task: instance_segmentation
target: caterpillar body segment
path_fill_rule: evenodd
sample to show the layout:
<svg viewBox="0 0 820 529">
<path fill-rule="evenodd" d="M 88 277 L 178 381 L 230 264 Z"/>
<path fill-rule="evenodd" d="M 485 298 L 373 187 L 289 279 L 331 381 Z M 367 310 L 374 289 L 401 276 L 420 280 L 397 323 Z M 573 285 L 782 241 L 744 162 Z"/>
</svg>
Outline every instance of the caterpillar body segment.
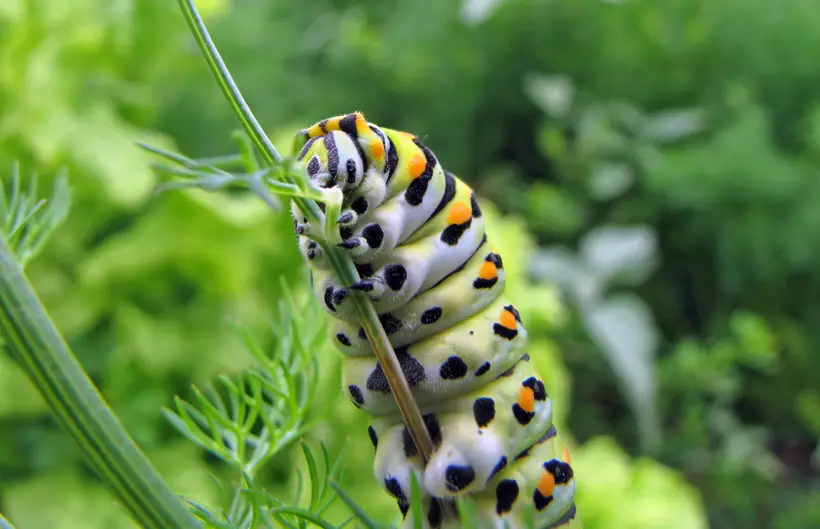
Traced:
<svg viewBox="0 0 820 529">
<path fill-rule="evenodd" d="M 462 527 L 442 510 L 439 502 L 468 497 L 476 503 L 483 525 L 492 529 L 527 527 L 528 513 L 534 517 L 536 528 L 582 529 L 574 505 L 575 478 L 568 456 L 552 423 L 552 402 L 526 351 L 527 333 L 516 307 L 502 296 L 506 280 L 502 258 L 487 239 L 484 219 L 476 196 L 470 187 L 441 166 L 434 154 L 416 136 L 370 124 L 360 112 L 323 120 L 297 134 L 293 150 L 314 185 L 342 192 L 342 212 L 338 219 L 340 247 L 350 255 L 361 278 L 353 284 L 340 284 L 306 220 L 293 208 L 299 246 L 311 270 L 314 292 L 332 318 L 330 337 L 343 356 L 343 383 L 352 403 L 373 416 L 367 432 L 375 449 L 374 472 L 386 491 L 397 500 L 404 528 L 414 527 L 410 509 L 411 476 L 416 475 L 425 512 L 422 526 L 433 529 Z M 362 291 L 372 300 L 432 438 L 436 450 L 425 465 L 399 413 L 389 385 L 362 328 L 346 302 L 352 291 Z"/>
<path fill-rule="evenodd" d="M 509 371 L 521 358 L 523 344 L 526 340 L 526 331 L 518 321 L 506 321 L 505 314 L 510 306 L 502 299 L 496 301 L 485 310 L 440 333 L 405 346 L 395 346 L 395 352 L 416 401 L 423 408 L 428 406 L 439 407 L 447 400 L 469 392 L 486 385 L 499 376 Z M 373 354 L 348 357 L 343 360 L 343 381 L 353 403 L 373 415 L 383 415 L 397 412 L 397 407 L 383 371 Z M 501 321 L 515 328 L 503 327 Z"/>
</svg>

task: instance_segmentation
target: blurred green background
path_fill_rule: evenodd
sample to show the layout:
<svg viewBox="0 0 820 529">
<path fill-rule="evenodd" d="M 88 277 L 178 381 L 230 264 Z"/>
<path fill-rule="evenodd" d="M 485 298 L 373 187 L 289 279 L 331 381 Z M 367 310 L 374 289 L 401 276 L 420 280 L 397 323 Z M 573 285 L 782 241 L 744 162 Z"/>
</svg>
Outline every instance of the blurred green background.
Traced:
<svg viewBox="0 0 820 529">
<path fill-rule="evenodd" d="M 580 510 L 587 529 L 820 528 L 820 302 L 820 0 L 703 0 L 310 0 L 199 0 L 198 4 L 237 82 L 276 144 L 286 151 L 293 131 L 328 116 L 359 110 L 379 125 L 413 131 L 484 198 L 510 278 L 508 287 L 532 335 L 531 350 L 557 403 L 558 424 L 573 442 Z M 243 323 L 267 341 L 266 324 L 281 294 L 280 276 L 302 292 L 308 284 L 286 209 L 276 215 L 248 195 L 183 192 L 155 196 L 151 158 L 134 146 L 142 140 L 197 157 L 232 153 L 230 134 L 238 125 L 197 51 L 175 3 L 168 0 L 0 0 L 0 166 L 5 179 L 14 159 L 45 176 L 68 165 L 75 198 L 71 215 L 28 274 L 81 361 L 128 428 L 177 491 L 217 505 L 220 490 L 208 477 L 218 466 L 171 429 L 158 410 L 191 385 L 252 365 L 229 323 Z M 99 484 L 21 373 L 0 356 L 0 510 L 21 528 L 133 527 Z M 373 479 L 364 416 L 340 396 L 337 353 L 329 348 L 321 353 L 324 382 L 312 441 L 324 440 L 335 453 L 349 441 L 347 490 L 376 516 L 391 521 L 397 509 Z M 270 487 L 285 494 L 292 488 L 300 450 L 295 446 L 268 470 Z"/>
</svg>

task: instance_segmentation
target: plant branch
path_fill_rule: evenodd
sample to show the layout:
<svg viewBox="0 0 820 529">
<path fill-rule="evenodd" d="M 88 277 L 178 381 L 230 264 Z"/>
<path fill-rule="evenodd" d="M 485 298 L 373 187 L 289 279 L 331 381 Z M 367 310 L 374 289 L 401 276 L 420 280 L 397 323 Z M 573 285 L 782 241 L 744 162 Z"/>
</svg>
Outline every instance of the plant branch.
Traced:
<svg viewBox="0 0 820 529">
<path fill-rule="evenodd" d="M 378 318 L 378 314 L 369 300 L 359 293 L 355 293 L 350 300 L 386 377 L 408 429 L 425 462 L 429 459 L 434 449 L 434 445 L 387 336 Z M 254 116 L 225 65 L 200 16 L 193 0 L 177 0 L 179 5 L 203 55 L 225 96 L 249 136 L 267 163 L 272 165 L 283 160 Z M 358 273 L 350 259 L 328 243 L 324 248 L 339 279 L 345 284 L 351 284 L 359 280 Z M 321 211 L 314 201 L 300 197 L 291 197 L 310 222 L 322 217 Z"/>
<path fill-rule="evenodd" d="M 0 232 L 0 334 L 5 348 L 26 372 L 46 401 L 59 421 L 74 438 L 96 471 L 138 523 L 146 529 L 199 528 L 200 524 L 178 497 L 172 492 L 135 443 L 110 409 L 64 341 L 35 294 L 4 235 Z"/>
</svg>

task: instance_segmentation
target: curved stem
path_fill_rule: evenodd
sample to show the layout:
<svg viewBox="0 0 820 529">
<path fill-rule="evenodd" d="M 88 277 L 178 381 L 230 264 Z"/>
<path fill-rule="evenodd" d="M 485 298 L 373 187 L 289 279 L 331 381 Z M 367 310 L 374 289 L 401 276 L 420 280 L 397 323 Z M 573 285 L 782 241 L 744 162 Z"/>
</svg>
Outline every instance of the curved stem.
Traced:
<svg viewBox="0 0 820 529">
<path fill-rule="evenodd" d="M 145 528 L 167 529 L 172 528 L 199 528 L 200 524 L 183 503 L 168 487 L 110 409 L 66 344 L 38 299 L 4 237 L 0 233 L 0 335 L 4 347 L 26 372 L 44 398 L 59 421 L 74 438 L 95 470 L 137 522 Z"/>
<path fill-rule="evenodd" d="M 351 301 L 385 375 L 404 420 L 421 456 L 427 462 L 434 449 L 434 445 L 387 336 L 371 302 L 358 292 L 351 296 Z M 283 160 L 250 110 L 217 50 L 197 10 L 193 0 L 177 0 L 204 57 L 229 103 L 248 134 L 269 165 Z M 349 258 L 330 245 L 325 248 L 336 274 L 343 283 L 350 284 L 359 280 L 358 274 Z M 320 218 L 321 212 L 314 201 L 294 196 L 294 201 L 310 221 Z"/>
</svg>

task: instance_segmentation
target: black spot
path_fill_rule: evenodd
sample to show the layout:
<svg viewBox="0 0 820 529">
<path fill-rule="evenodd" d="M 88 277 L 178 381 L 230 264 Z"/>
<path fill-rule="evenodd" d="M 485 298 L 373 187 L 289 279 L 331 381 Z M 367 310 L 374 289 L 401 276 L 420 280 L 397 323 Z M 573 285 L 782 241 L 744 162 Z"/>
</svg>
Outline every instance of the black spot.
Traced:
<svg viewBox="0 0 820 529">
<path fill-rule="evenodd" d="M 337 339 L 342 345 L 347 346 L 351 346 L 351 342 L 350 340 L 345 334 L 341 333 L 337 333 L 336 337 Z"/>
<path fill-rule="evenodd" d="M 399 508 L 403 518 L 407 516 L 406 515 L 409 510 L 410 506 L 409 502 L 405 501 L 397 500 L 397 504 Z"/>
<path fill-rule="evenodd" d="M 380 321 L 385 330 L 386 334 L 389 335 L 394 334 L 400 330 L 402 326 L 401 321 L 390 314 L 386 313 L 379 316 Z"/>
<path fill-rule="evenodd" d="M 543 464 L 543 468 L 548 472 L 554 476 L 556 485 L 562 485 L 566 484 L 574 477 L 574 473 L 571 467 L 568 463 L 554 459 L 553 459 Z"/>
<path fill-rule="evenodd" d="M 500 323 L 495 323 L 493 326 L 493 333 L 507 340 L 513 340 L 518 334 L 518 329 L 510 329 L 501 325 Z"/>
<path fill-rule="evenodd" d="M 359 215 L 363 215 L 367 211 L 368 207 L 368 202 L 364 196 L 360 196 L 354 200 L 350 205 L 351 209 Z"/>
<path fill-rule="evenodd" d="M 445 171 L 445 189 L 441 200 L 429 218 L 432 218 L 442 211 L 447 204 L 452 201 L 456 194 L 456 177 L 448 171 Z"/>
<path fill-rule="evenodd" d="M 435 498 L 431 498 L 429 508 L 427 515 L 428 524 L 429 524 L 431 528 L 436 528 L 441 526 L 442 520 L 442 516 L 441 507 L 438 500 Z"/>
<path fill-rule="evenodd" d="M 364 399 L 361 390 L 358 386 L 354 385 L 349 385 L 348 389 L 352 399 L 358 408 L 359 407 L 364 404 Z"/>
<path fill-rule="evenodd" d="M 339 120 L 339 129 L 354 138 L 358 138 L 358 132 L 356 126 L 356 114 L 350 114 L 345 116 Z"/>
<path fill-rule="evenodd" d="M 402 264 L 391 264 L 384 267 L 384 276 L 385 282 L 390 289 L 394 291 L 399 291 L 403 286 L 407 278 L 407 270 Z"/>
<path fill-rule="evenodd" d="M 496 496 L 497 500 L 496 507 L 496 511 L 499 516 L 511 511 L 513 505 L 517 499 L 519 494 L 519 487 L 516 481 L 512 479 L 505 479 L 500 482 L 496 488 Z"/>
<path fill-rule="evenodd" d="M 441 317 L 442 313 L 442 308 L 438 306 L 425 310 L 422 314 L 420 320 L 422 324 L 431 324 L 437 321 Z"/>
<path fill-rule="evenodd" d="M 386 182 L 390 183 L 389 182 L 396 170 L 399 162 L 397 150 L 394 143 L 391 141 L 388 149 L 386 162 L 385 167 Z"/>
<path fill-rule="evenodd" d="M 355 266 L 358 272 L 361 277 L 369 277 L 373 275 L 373 268 L 371 264 L 366 263 L 364 264 L 356 264 Z"/>
<path fill-rule="evenodd" d="M 537 510 L 541 511 L 547 507 L 551 503 L 553 499 L 552 495 L 546 497 L 536 488 L 533 494 L 533 502 Z"/>
<path fill-rule="evenodd" d="M 530 423 L 535 415 L 534 411 L 532 412 L 527 412 L 520 407 L 518 403 L 514 403 L 512 407 L 513 414 L 518 422 L 522 425 L 526 425 Z"/>
<path fill-rule="evenodd" d="M 384 478 L 384 485 L 387 492 L 392 496 L 398 500 L 402 502 L 407 503 L 407 498 L 398 481 L 395 477 L 389 476 Z"/>
<path fill-rule="evenodd" d="M 462 378 L 467 374 L 468 368 L 465 362 L 459 356 L 450 356 L 440 367 L 440 377 L 445 380 L 450 380 Z"/>
<path fill-rule="evenodd" d="M 362 340 L 367 340 L 367 336 L 365 331 L 362 326 L 359 330 L 357 334 L 357 336 Z"/>
<path fill-rule="evenodd" d="M 434 169 L 437 164 L 437 161 L 432 152 L 417 139 L 412 140 L 422 151 L 426 160 L 426 165 L 424 170 L 420 176 L 412 181 L 408 186 L 405 192 L 405 199 L 407 203 L 413 206 L 417 206 L 421 204 L 428 188 Z"/>
<path fill-rule="evenodd" d="M 490 253 L 485 259 L 485 260 L 493 263 L 496 267 L 496 268 L 500 270 L 503 269 L 503 263 L 502 259 L 500 255 L 495 253 Z"/>
<path fill-rule="evenodd" d="M 507 465 L 508 461 L 506 456 L 501 456 L 501 457 L 488 478 L 488 481 L 504 469 Z"/>
<path fill-rule="evenodd" d="M 319 158 L 316 156 L 312 156 L 307 166 L 307 172 L 309 176 L 313 176 L 319 172 L 321 168 L 321 164 Z"/>
<path fill-rule="evenodd" d="M 457 245 L 464 232 L 471 226 L 472 220 L 471 218 L 461 224 L 453 224 L 446 227 L 441 233 L 440 240 L 444 243 L 450 246 L 454 246 Z"/>
<path fill-rule="evenodd" d="M 557 528 L 563 525 L 567 524 L 576 517 L 577 510 L 574 502 L 565 514 L 558 520 L 554 523 L 550 525 L 544 529 L 552 529 Z"/>
<path fill-rule="evenodd" d="M 364 237 L 368 244 L 372 248 L 379 248 L 381 245 L 384 237 L 384 233 L 382 228 L 377 224 L 371 224 L 362 229 L 362 237 Z"/>
<path fill-rule="evenodd" d="M 317 248 L 318 244 L 316 241 L 310 241 L 309 243 L 308 241 L 307 248 L 309 249 L 313 249 Z"/>
<path fill-rule="evenodd" d="M 414 357 L 409 354 L 406 347 L 394 349 L 398 361 L 408 383 L 412 387 L 419 386 L 426 378 L 426 373 L 423 365 Z M 377 361 L 377 365 L 368 377 L 366 385 L 367 389 L 371 391 L 387 394 L 391 392 L 388 382 L 381 365 Z"/>
<path fill-rule="evenodd" d="M 372 426 L 368 426 L 368 434 L 373 445 L 374 449 L 378 447 L 378 437 L 376 433 L 374 428 Z"/>
<path fill-rule="evenodd" d="M 353 234 L 353 228 L 349 226 L 341 226 L 339 230 L 339 233 L 342 240 L 346 240 L 350 238 Z"/>
<path fill-rule="evenodd" d="M 339 155 L 334 136 L 332 134 L 328 134 L 322 137 L 324 146 L 327 151 L 327 167 L 329 175 L 332 177 L 328 185 L 330 186 L 335 185 L 335 180 L 338 174 Z"/>
<path fill-rule="evenodd" d="M 530 377 L 522 383 L 523 386 L 528 387 L 533 390 L 535 399 L 539 401 L 543 401 L 546 400 L 547 394 L 543 382 L 534 377 Z"/>
<path fill-rule="evenodd" d="M 517 310 L 513 305 L 508 305 L 504 307 L 504 309 L 512 313 L 514 317 L 517 322 L 522 323 L 519 312 Z"/>
<path fill-rule="evenodd" d="M 331 311 L 336 312 L 336 309 L 333 303 L 333 287 L 328 286 L 324 293 L 324 303 Z"/>
<path fill-rule="evenodd" d="M 488 426 L 495 416 L 495 403 L 492 398 L 482 397 L 475 400 L 473 406 L 473 412 L 474 418 L 478 427 L 481 428 Z"/>
<path fill-rule="evenodd" d="M 455 493 L 464 489 L 470 485 L 475 480 L 475 472 L 472 466 L 449 465 L 445 470 L 445 485 L 448 490 Z"/>
<path fill-rule="evenodd" d="M 441 443 L 442 439 L 440 425 L 435 415 L 431 413 L 423 416 L 424 421 L 435 447 L 438 447 Z M 407 427 L 405 426 L 402 433 L 403 449 L 406 458 L 410 458 L 419 454 Z"/>
<path fill-rule="evenodd" d="M 475 218 L 479 218 L 483 215 L 479 206 L 475 192 L 472 192 L 470 202 L 471 200 L 471 204 L 472 216 Z"/>
<path fill-rule="evenodd" d="M 354 184 L 356 180 L 356 162 L 352 159 L 348 159 L 346 162 L 347 182 L 350 184 Z"/>
<path fill-rule="evenodd" d="M 496 285 L 498 281 L 498 277 L 494 277 L 490 279 L 476 278 L 473 283 L 473 287 L 477 289 L 489 289 Z"/>
<path fill-rule="evenodd" d="M 326 134 L 328 133 L 327 126 L 329 120 L 328 119 L 324 119 L 318 123 L 319 127 L 322 133 Z"/>
<path fill-rule="evenodd" d="M 475 372 L 474 374 L 476 377 L 481 376 L 485 374 L 490 370 L 491 366 L 492 365 L 488 362 L 484 362 Z"/>
</svg>

